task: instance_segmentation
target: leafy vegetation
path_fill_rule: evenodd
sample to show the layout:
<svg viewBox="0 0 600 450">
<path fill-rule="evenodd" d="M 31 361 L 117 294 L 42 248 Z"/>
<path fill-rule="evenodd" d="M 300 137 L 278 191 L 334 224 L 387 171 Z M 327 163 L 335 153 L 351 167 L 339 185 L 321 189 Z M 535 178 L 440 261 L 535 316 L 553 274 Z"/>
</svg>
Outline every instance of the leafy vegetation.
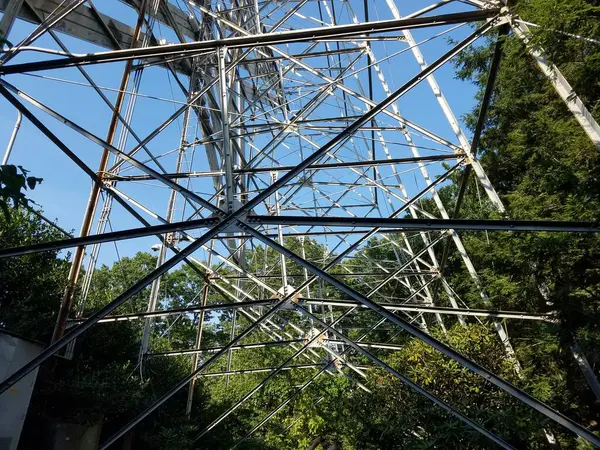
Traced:
<svg viewBox="0 0 600 450">
<path fill-rule="evenodd" d="M 21 166 L 9 165 L 0 165 L 0 208 L 6 217 L 10 217 L 9 207 L 27 206 L 30 203 L 23 191 L 32 190 L 43 181 L 41 178 L 33 177 L 28 175 L 29 172 Z"/>
</svg>

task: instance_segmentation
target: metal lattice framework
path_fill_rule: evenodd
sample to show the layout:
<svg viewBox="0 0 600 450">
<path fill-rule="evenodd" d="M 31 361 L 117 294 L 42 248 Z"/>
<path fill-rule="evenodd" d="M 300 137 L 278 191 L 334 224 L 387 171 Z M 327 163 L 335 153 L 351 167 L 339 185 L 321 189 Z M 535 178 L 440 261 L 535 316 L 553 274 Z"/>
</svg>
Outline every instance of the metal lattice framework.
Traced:
<svg viewBox="0 0 600 450">
<path fill-rule="evenodd" d="M 16 17 L 35 25 L 30 35 L 3 52 L 0 65 L 0 92 L 20 116 L 3 163 L 7 162 L 22 115 L 91 179 L 92 187 L 79 238 L 1 250 L 2 259 L 33 252 L 74 248 L 71 270 L 51 346 L 2 383 L 2 392 L 59 351 L 72 352 L 72 343 L 91 327 L 122 320 L 137 321 L 144 330 L 139 359 L 177 354 L 192 357 L 192 372 L 100 447 L 107 448 L 181 389 L 188 388 L 188 413 L 196 378 L 265 372 L 265 379 L 198 435 L 202 438 L 281 371 L 311 369 L 312 376 L 248 433 L 248 438 L 333 366 L 342 374 L 353 373 L 358 387 L 368 368 L 353 365 L 351 354 L 361 355 L 502 447 L 513 447 L 377 358 L 375 350 L 395 350 L 395 345 L 366 341 L 370 331 L 385 323 L 420 339 L 534 409 L 599 447 L 598 436 L 429 335 L 428 322 L 440 327 L 481 317 L 492 322 L 516 372 L 520 369 L 501 319 L 554 321 L 554 315 L 472 308 L 461 302 L 443 273 L 451 247 L 457 248 L 466 272 L 479 291 L 484 305 L 490 305 L 484 288 L 461 240 L 459 230 L 599 232 L 597 224 L 566 222 L 458 219 L 461 202 L 471 171 L 492 207 L 505 216 L 504 208 L 476 155 L 502 52 L 502 37 L 510 32 L 529 44 L 530 30 L 502 1 L 485 0 L 401 2 L 379 1 L 376 21 L 368 1 L 294 0 L 263 1 L 253 0 L 122 0 L 138 19 L 130 24 L 110 15 L 112 1 L 98 7 L 90 0 L 0 0 L 0 30 L 8 39 Z M 102 243 L 154 236 L 159 242 L 157 267 L 88 318 L 83 314 Z M 475 131 L 469 140 L 436 79 L 437 71 L 484 35 L 498 37 Z M 97 92 L 101 107 L 111 115 L 105 138 L 74 117 L 18 88 L 23 76 L 40 76 L 40 83 L 83 83 Z M 205 281 L 196 307 L 160 310 L 161 276 L 181 264 L 188 264 Z M 194 313 L 198 329 L 195 346 L 177 352 L 151 353 L 155 322 Z M 600 149 L 600 128 L 557 69 L 545 61 L 542 50 L 531 47 L 530 53 L 596 146 Z M 280 366 L 238 370 L 230 364 L 232 350 L 288 346 L 291 354 Z M 205 311 L 232 310 L 233 324 L 230 342 L 215 348 L 201 348 Z M 168 77 L 177 93 L 170 104 L 143 111 L 152 127 L 135 119 L 150 87 L 158 73 Z M 393 249 L 396 260 L 374 260 L 368 269 L 348 263 L 375 237 Z M 57 124 L 94 145 L 101 159 L 98 168 L 93 167 L 53 129 Z M 382 319 L 359 339 L 348 339 L 353 318 L 367 308 Z M 114 311 L 149 285 L 151 289 L 146 311 L 116 315 Z M 246 251 L 259 245 L 282 256 L 258 268 L 248 266 Z M 459 197 L 453 211 L 448 211 L 436 189 L 459 179 Z M 64 33 L 105 50 L 74 54 L 62 41 Z M 108 89 L 96 81 L 98 66 L 121 76 L 119 89 Z M 128 215 L 139 225 L 118 231 L 107 231 L 111 217 Z M 316 259 L 307 255 L 311 240 L 326 246 L 328 252 Z M 228 355 L 227 371 L 207 372 L 212 363 Z M 220 294 L 225 301 L 215 305 L 206 302 L 211 291 Z M 421 199 L 432 199 L 436 213 L 423 209 Z M 262 342 L 243 343 L 252 333 L 265 337 Z M 600 393 L 594 374 L 586 373 L 592 389 Z M 323 286 L 334 287 L 339 296 L 325 296 Z M 35 46 L 40 37 L 52 39 L 46 47 Z M 83 292 L 74 296 L 79 282 Z"/>
</svg>

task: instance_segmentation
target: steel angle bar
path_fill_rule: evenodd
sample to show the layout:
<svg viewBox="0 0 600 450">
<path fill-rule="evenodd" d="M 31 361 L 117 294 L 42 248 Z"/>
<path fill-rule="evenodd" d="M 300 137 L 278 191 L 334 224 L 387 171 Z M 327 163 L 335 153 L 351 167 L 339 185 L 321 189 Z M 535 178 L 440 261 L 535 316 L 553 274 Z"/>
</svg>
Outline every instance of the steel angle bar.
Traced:
<svg viewBox="0 0 600 450">
<path fill-rule="evenodd" d="M 402 319 L 353 289 L 333 276 L 300 257 L 291 251 L 253 229 L 248 227 L 247 231 L 260 241 L 286 256 L 333 286 L 395 324 L 413 336 L 430 345 L 437 350 L 490 382 L 499 388 L 563 426 L 595 445 L 600 446 L 600 438 L 576 422 L 518 388 L 502 378 L 496 375 L 410 323 Z"/>
<path fill-rule="evenodd" d="M 68 248 L 92 244 L 117 241 L 167 233 L 210 227 L 216 225 L 219 221 L 214 218 L 208 218 L 204 219 L 198 219 L 190 221 L 176 222 L 111 232 L 43 243 L 19 247 L 0 249 L 0 259 L 8 257 L 47 251 L 55 251 Z"/>
<path fill-rule="evenodd" d="M 556 322 L 557 318 L 555 313 L 533 313 L 514 311 L 500 311 L 481 309 L 457 308 L 441 307 L 422 305 L 406 304 L 384 303 L 379 303 L 380 306 L 391 311 L 410 311 L 428 313 L 435 313 L 451 315 L 456 315 L 473 316 L 494 318 L 505 318 L 527 320 L 535 320 L 551 322 Z M 351 307 L 356 306 L 365 307 L 357 302 L 349 300 L 335 300 L 327 299 L 307 298 L 299 297 L 299 303 L 309 305 L 327 305 L 341 307 Z"/>
<path fill-rule="evenodd" d="M 488 116 L 488 112 L 492 97 L 503 51 L 504 41 L 509 29 L 509 25 L 505 24 L 499 27 L 498 34 L 490 64 L 486 86 L 481 102 L 476 125 L 473 134 L 470 151 L 471 155 L 476 159 L 478 151 L 480 139 Z M 451 219 L 457 219 L 468 184 L 469 177 L 473 167 L 470 163 L 464 169 L 453 213 Z M 450 246 L 450 239 L 445 244 L 439 266 L 441 275 L 443 276 Z M 434 300 L 437 299 L 440 283 L 439 281 L 434 287 L 433 292 Z"/>
<path fill-rule="evenodd" d="M 7 4 L 2 17 L 0 20 L 0 36 L 3 36 L 4 38 L 8 38 L 13 25 L 22 6 L 24 0 L 12 0 Z"/>
<path fill-rule="evenodd" d="M 225 197 L 226 201 L 226 206 L 225 210 L 230 214 L 234 208 L 234 195 L 235 187 L 233 175 L 234 163 L 234 158 L 231 148 L 230 123 L 229 105 L 230 99 L 229 100 L 226 70 L 226 62 L 228 51 L 227 47 L 222 47 L 217 52 L 219 80 L 218 86 L 220 96 L 222 135 L 222 163 L 225 174 L 225 181 L 224 186 L 226 193 Z"/>
<path fill-rule="evenodd" d="M 241 350 L 263 348 L 283 346 L 305 342 L 303 339 L 294 339 L 292 340 L 281 340 L 244 344 L 240 344 L 229 347 L 229 350 Z M 225 347 L 211 347 L 213 348 L 197 349 L 190 349 L 175 351 L 151 353 L 145 355 L 149 357 L 174 356 L 191 355 L 201 353 L 215 353 L 223 349 Z"/>
<path fill-rule="evenodd" d="M 518 16 L 510 16 L 510 24 L 517 37 L 522 41 L 542 72 L 554 87 L 556 91 L 595 146 L 600 150 L 600 126 L 589 111 L 558 68 L 553 64 L 546 60 L 543 49 L 539 49 L 533 46 L 531 40 L 532 35 L 527 25 L 523 22 L 518 20 Z"/>
<path fill-rule="evenodd" d="M 358 47 L 354 48 L 350 48 L 333 50 L 312 52 L 308 53 L 301 53 L 289 55 L 296 59 L 314 58 L 324 56 L 328 56 L 334 54 L 349 54 L 356 53 L 362 50 Z M 263 58 L 248 58 L 244 59 L 243 64 L 262 64 L 268 62 L 280 62 L 287 59 L 286 57 L 282 56 L 266 56 Z"/>
<path fill-rule="evenodd" d="M 198 318 L 198 322 L 196 326 L 196 331 L 193 348 L 200 348 L 202 344 L 202 340 L 204 331 L 205 311 L 200 311 Z M 196 377 L 189 381 L 186 405 L 186 417 L 189 418 L 191 414 L 194 396 L 196 381 Z M 208 295 L 210 287 L 210 279 L 207 278 L 202 288 L 201 297 L 201 306 L 207 306 Z M 191 360 L 191 372 L 197 369 L 199 358 L 199 354 L 194 354 Z M 212 267 L 212 253 L 209 253 L 207 259 L 207 266 Z M 214 246 L 214 240 L 209 247 L 211 250 Z"/>
<path fill-rule="evenodd" d="M 404 346 L 396 344 L 381 343 L 367 342 L 357 342 L 358 345 L 364 348 L 376 349 L 391 350 L 395 351 L 402 350 Z M 328 342 L 335 343 L 343 344 L 346 342 L 343 340 L 336 340 L 332 339 Z"/>
<path fill-rule="evenodd" d="M 419 161 L 428 162 L 434 162 L 460 159 L 465 155 L 458 154 L 456 155 L 436 155 L 416 157 L 395 158 L 380 160 L 353 161 L 347 162 L 316 164 L 310 166 L 305 170 L 330 169 L 343 169 L 353 167 L 367 167 L 380 166 L 415 163 Z M 237 169 L 232 170 L 234 174 L 252 174 L 276 172 L 287 171 L 291 170 L 295 166 L 278 166 L 274 167 L 256 167 Z M 162 175 L 169 179 L 204 177 L 219 177 L 223 175 L 225 171 L 211 171 L 207 172 L 167 173 Z M 108 174 L 103 178 L 107 180 L 124 181 L 143 181 L 155 179 L 147 175 L 134 175 L 128 176 L 116 174 Z"/>
<path fill-rule="evenodd" d="M 504 207 L 499 197 L 486 174 L 477 160 L 471 155 L 470 146 L 464 132 L 460 126 L 457 119 L 433 74 L 427 76 L 427 81 L 448 122 L 454 133 L 471 160 L 471 164 L 479 179 L 491 202 L 498 208 L 501 213 L 504 212 Z M 403 33 L 411 47 L 412 52 L 420 67 L 423 69 L 428 66 L 420 49 L 409 30 L 403 30 Z M 393 0 L 385 0 L 394 18 L 401 18 L 400 13 Z"/>
<path fill-rule="evenodd" d="M 7 90 L 0 84 L 0 94 L 20 112 L 23 116 L 29 120 L 47 136 L 49 140 L 62 150 L 70 159 L 90 177 L 93 183 L 100 185 L 101 184 L 96 173 L 92 170 L 73 152 L 59 139 L 32 113 L 26 108 Z"/>
<path fill-rule="evenodd" d="M 22 115 L 20 111 L 17 111 L 17 117 L 14 124 L 12 133 L 11 134 L 4 154 L 1 161 L 0 165 L 4 165 L 8 164 L 8 161 L 11 153 L 22 122 Z"/>
<path fill-rule="evenodd" d="M 378 227 L 390 229 L 415 230 L 434 230 L 438 231 L 453 230 L 472 230 L 538 232 L 569 232 L 592 233 L 600 232 L 600 222 L 579 222 L 536 220 L 504 220 L 482 219 L 424 219 L 402 218 L 380 218 L 346 217 L 288 216 L 264 216 L 259 215 L 247 217 L 246 224 L 277 225 L 324 227 Z"/>
<path fill-rule="evenodd" d="M 367 227 L 379 226 L 387 228 L 384 232 L 394 232 L 395 229 L 438 230 L 456 229 L 462 230 L 534 231 L 541 232 L 600 232 L 599 224 L 595 222 L 527 221 L 501 220 L 465 220 L 443 219 L 426 219 L 350 218 L 291 216 L 252 216 L 247 222 L 254 224 L 272 224 L 302 226 L 355 227 Z M 187 230 L 211 226 L 217 223 L 218 219 L 209 218 L 180 222 L 176 222 L 113 232 L 78 238 L 74 238 L 33 245 L 10 248 L 0 250 L 0 258 L 38 252 L 56 250 L 95 243 L 114 241 L 170 232 Z M 298 236 L 305 234 L 300 232 L 285 235 Z M 348 231 L 337 231 L 332 233 L 351 233 Z M 323 234 L 315 231 L 315 235 Z"/>
<path fill-rule="evenodd" d="M 185 145 L 191 112 L 188 108 L 184 113 L 183 122 L 183 128 L 180 139 L 180 148 L 177 154 L 176 159 L 175 170 L 180 171 L 184 160 L 185 150 Z M 143 361 L 143 355 L 147 352 L 152 331 L 153 317 L 146 317 L 142 334 L 142 339 L 139 352 L 139 360 Z M 156 308 L 158 300 L 162 278 L 158 278 L 152 282 L 147 308 L 147 312 L 153 312 Z M 166 220 L 169 223 L 173 221 L 177 199 L 177 191 L 171 189 L 167 203 Z M 165 235 L 164 242 L 159 249 L 155 266 L 158 267 L 165 261 L 167 254 L 168 235 Z M 178 179 L 175 183 L 179 184 Z M 192 79 L 189 83 L 193 83 Z"/>
<path fill-rule="evenodd" d="M 192 314 L 199 313 L 203 311 L 226 310 L 246 308 L 253 308 L 261 306 L 269 306 L 274 304 L 279 299 L 269 299 L 265 300 L 258 300 L 228 303 L 206 305 L 172 309 L 168 310 L 160 310 L 149 312 L 144 312 L 105 317 L 97 323 L 107 323 L 136 320 L 151 317 L 163 317 L 182 314 Z M 79 323 L 85 321 L 85 317 L 68 321 L 71 323 Z"/>
<path fill-rule="evenodd" d="M 337 276 L 386 276 L 390 273 L 388 272 L 361 272 L 341 273 L 335 275 Z M 432 275 L 438 274 L 436 271 L 404 271 L 400 274 L 403 276 Z M 277 278 L 281 277 L 278 275 L 255 275 L 256 278 L 262 279 Z M 245 278 L 244 276 L 223 276 L 222 279 L 232 279 Z M 304 274 L 289 274 L 288 277 L 293 278 L 304 277 Z M 271 234 L 265 233 L 266 236 L 271 237 L 276 237 L 276 234 Z M 364 230 L 359 232 L 364 235 Z M 303 233 L 298 233 L 297 236 L 301 235 Z"/>
<path fill-rule="evenodd" d="M 390 366 L 376 357 L 336 329 L 332 329 L 332 333 L 341 339 L 358 353 L 364 356 L 383 369 L 397 378 L 403 383 L 430 400 L 447 412 L 468 425 L 503 448 L 508 449 L 514 449 L 512 446 L 504 441 L 499 437 L 487 430 L 477 423 L 467 417 L 453 407 L 449 405 L 436 396 L 412 381 L 402 375 Z M 300 306 L 297 306 L 297 310 L 309 318 L 322 325 L 324 322 L 313 314 Z"/>
<path fill-rule="evenodd" d="M 223 376 L 230 375 L 239 375 L 259 373 L 264 373 L 273 371 L 277 369 L 277 367 L 272 367 L 268 368 L 264 368 L 244 369 L 227 371 L 219 372 L 212 372 L 200 374 L 196 378 L 207 378 Z M 291 365 L 286 367 L 281 370 L 284 371 L 288 371 L 300 369 L 300 370 L 307 369 L 319 369 L 323 367 L 323 364 L 305 364 L 301 365 Z M 367 370 L 371 367 L 363 366 L 357 366 L 362 370 Z"/>
<path fill-rule="evenodd" d="M 96 64 L 142 58 L 187 54 L 192 55 L 215 52 L 219 47 L 238 48 L 249 48 L 297 42 L 313 41 L 320 38 L 329 38 L 353 36 L 382 32 L 482 21 L 497 16 L 499 9 L 488 9 L 477 11 L 407 19 L 399 19 L 307 29 L 221 39 L 209 41 L 205 41 L 112 51 L 83 55 L 79 55 L 47 61 L 0 66 L 0 75 L 29 72 L 81 65 Z"/>
</svg>

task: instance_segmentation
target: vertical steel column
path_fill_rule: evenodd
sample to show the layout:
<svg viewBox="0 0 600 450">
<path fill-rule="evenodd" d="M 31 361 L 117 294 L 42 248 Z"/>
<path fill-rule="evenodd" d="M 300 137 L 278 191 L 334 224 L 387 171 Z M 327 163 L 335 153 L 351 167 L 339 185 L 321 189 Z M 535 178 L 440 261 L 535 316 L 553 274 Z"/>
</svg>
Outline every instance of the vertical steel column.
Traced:
<svg viewBox="0 0 600 450">
<path fill-rule="evenodd" d="M 283 291 L 282 294 L 287 296 L 288 286 L 287 271 L 285 258 L 281 255 L 280 259 L 281 273 Z M 280 200 L 280 196 L 277 190 L 274 195 L 274 211 L 277 216 L 281 216 Z M 277 231 L 279 243 L 282 245 L 284 245 L 283 229 L 281 225 L 277 225 Z M 272 183 L 275 183 L 277 180 L 277 172 L 271 172 Z"/>
<path fill-rule="evenodd" d="M 499 28 L 498 35 L 494 48 L 494 52 L 490 64 L 486 86 L 479 111 L 478 118 L 473 135 L 471 146 L 471 153 L 475 158 L 478 152 L 480 139 L 488 116 L 488 112 L 495 86 L 497 76 L 503 52 L 504 41 L 509 29 L 507 25 L 504 25 Z M 465 167 L 455 205 L 452 219 L 458 219 L 459 213 L 467 186 L 469 177 L 472 170 L 472 165 L 470 164 Z M 434 287 L 434 300 L 437 299 L 440 283 L 443 278 L 444 271 L 449 251 L 450 241 L 448 240 L 443 249 L 439 267 L 440 273 L 440 279 Z"/>
<path fill-rule="evenodd" d="M 222 144 L 223 158 L 222 162 L 225 173 L 226 208 L 226 212 L 231 213 L 234 211 L 234 190 L 233 167 L 233 156 L 231 151 L 231 147 L 229 115 L 229 101 L 226 70 L 227 47 L 220 47 L 218 53 L 219 85 L 221 105 L 222 137 Z"/>
<path fill-rule="evenodd" d="M 186 148 L 187 148 L 187 133 L 191 112 L 191 108 L 187 108 L 184 113 L 183 121 L 182 134 L 180 141 L 180 146 L 176 162 L 175 173 L 179 173 L 181 169 Z M 147 353 L 153 320 L 153 318 L 148 318 L 145 322 L 139 356 L 139 361 L 142 361 L 145 354 Z M 147 311 L 151 312 L 156 309 L 162 277 L 160 277 L 153 281 L 149 298 Z M 157 260 L 156 267 L 160 267 L 166 259 L 167 249 L 172 242 L 174 233 L 167 233 L 164 238 L 160 248 Z M 172 222 L 174 215 L 177 196 L 177 191 L 171 190 L 167 208 L 166 219 L 168 223 Z M 176 178 L 175 183 L 179 183 Z"/>
<path fill-rule="evenodd" d="M 575 359 L 596 398 L 600 401 L 600 384 L 595 374 L 593 369 L 589 363 L 582 350 L 578 343 L 574 339 L 571 345 L 571 349 L 573 356 Z"/>
<path fill-rule="evenodd" d="M 225 188 L 226 212 L 231 213 L 234 211 L 234 194 L 235 188 L 233 175 L 234 155 L 232 154 L 230 130 L 229 101 L 226 65 L 226 60 L 228 52 L 227 47 L 220 47 L 217 53 L 219 76 L 219 88 L 221 112 L 222 134 L 222 163 L 225 174 Z M 237 314 L 236 311 L 233 311 L 231 325 L 230 340 L 234 340 Z M 232 351 L 229 349 L 227 359 L 227 371 L 231 371 L 232 356 Z M 229 375 L 227 375 L 225 381 L 227 387 L 229 384 Z M 230 77 L 233 81 L 233 72 Z M 236 246 L 232 246 L 232 249 Z"/>
<path fill-rule="evenodd" d="M 235 333 L 237 318 L 237 310 L 234 309 L 232 312 L 231 329 L 230 336 L 230 340 L 233 340 L 235 337 Z M 228 353 L 227 362 L 227 371 L 231 371 L 233 353 L 231 348 Z M 227 386 L 229 386 L 229 375 L 226 375 L 225 380 L 226 387 Z"/>
</svg>

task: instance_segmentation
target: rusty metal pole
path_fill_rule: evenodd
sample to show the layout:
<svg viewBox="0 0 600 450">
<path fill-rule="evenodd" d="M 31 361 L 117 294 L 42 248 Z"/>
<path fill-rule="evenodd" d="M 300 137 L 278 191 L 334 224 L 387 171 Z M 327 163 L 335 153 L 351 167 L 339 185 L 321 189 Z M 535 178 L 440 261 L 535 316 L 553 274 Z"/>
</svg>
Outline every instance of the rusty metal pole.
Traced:
<svg viewBox="0 0 600 450">
<path fill-rule="evenodd" d="M 53 343 L 62 337 L 65 333 L 68 317 L 71 310 L 85 252 L 85 246 L 79 246 L 75 250 L 64 294 L 61 303 L 51 342 Z M 89 235 L 100 195 L 100 188 L 108 163 L 110 153 L 108 149 L 104 149 L 100 161 L 97 174 L 99 183 L 93 183 L 83 219 L 80 234 L 81 238 Z M 128 60 L 124 69 L 118 94 L 108 130 L 106 142 L 112 145 L 116 134 L 119 117 L 125 98 L 125 93 L 129 80 L 131 69 L 133 65 L 133 60 Z M 147 0 L 144 0 L 140 8 L 138 20 L 132 38 L 131 48 L 135 47 L 139 40 L 144 19 Z"/>
</svg>

